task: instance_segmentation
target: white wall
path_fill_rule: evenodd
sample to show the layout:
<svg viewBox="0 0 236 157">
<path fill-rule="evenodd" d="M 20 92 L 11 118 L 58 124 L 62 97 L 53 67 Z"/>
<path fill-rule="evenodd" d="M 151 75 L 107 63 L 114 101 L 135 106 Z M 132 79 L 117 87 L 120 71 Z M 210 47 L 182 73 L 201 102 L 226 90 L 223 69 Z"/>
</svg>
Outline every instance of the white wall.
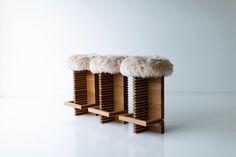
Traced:
<svg viewBox="0 0 236 157">
<path fill-rule="evenodd" d="M 138 55 L 153 55 L 157 54 L 169 58 L 174 64 L 175 71 L 173 76 L 166 79 L 166 91 L 183 92 L 236 92 L 236 74 L 235 69 L 236 65 L 235 61 L 236 55 L 236 0 L 230 0 L 115 0 L 0 0 L 0 95 L 27 95 L 50 94 L 67 94 L 71 92 L 71 74 L 67 67 L 67 58 L 71 55 L 79 52 L 88 53 Z"/>
</svg>

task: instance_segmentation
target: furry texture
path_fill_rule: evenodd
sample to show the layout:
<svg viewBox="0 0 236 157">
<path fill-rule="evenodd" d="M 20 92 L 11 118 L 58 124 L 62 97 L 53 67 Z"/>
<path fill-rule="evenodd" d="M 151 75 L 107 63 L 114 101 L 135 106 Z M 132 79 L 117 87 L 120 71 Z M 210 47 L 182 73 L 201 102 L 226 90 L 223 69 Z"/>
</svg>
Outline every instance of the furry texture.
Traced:
<svg viewBox="0 0 236 157">
<path fill-rule="evenodd" d="M 70 57 L 69 60 L 69 66 L 71 70 L 76 71 L 80 71 L 89 70 L 90 61 L 96 56 L 94 55 L 74 55 Z"/>
<path fill-rule="evenodd" d="M 120 72 L 125 76 L 129 76 L 145 78 L 153 78 L 157 77 L 170 76 L 173 72 L 173 65 L 168 59 L 157 56 L 147 57 L 136 56 L 132 57 L 127 57 L 122 63 L 120 67 Z"/>
<path fill-rule="evenodd" d="M 120 66 L 121 62 L 125 59 L 125 56 L 98 56 L 94 58 L 93 58 L 90 63 L 90 71 L 93 73 L 106 73 L 115 74 L 120 73 Z"/>
</svg>

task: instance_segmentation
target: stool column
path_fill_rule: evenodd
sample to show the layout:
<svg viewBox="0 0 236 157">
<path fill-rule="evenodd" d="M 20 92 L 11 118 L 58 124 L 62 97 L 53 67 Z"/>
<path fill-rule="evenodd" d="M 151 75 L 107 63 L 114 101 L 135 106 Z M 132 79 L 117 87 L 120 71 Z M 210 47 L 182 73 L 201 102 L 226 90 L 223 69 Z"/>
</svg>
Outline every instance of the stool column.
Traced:
<svg viewBox="0 0 236 157">
<path fill-rule="evenodd" d="M 100 110 L 110 111 L 114 111 L 114 75 L 105 73 L 101 73 L 100 75 L 99 73 L 99 93 L 100 97 L 99 102 L 99 106 Z M 114 119 L 114 117 L 110 117 L 100 116 L 100 122 L 103 123 L 104 123 L 115 120 Z"/>
<path fill-rule="evenodd" d="M 86 80 L 87 82 L 86 77 L 86 71 L 75 71 L 73 72 L 74 86 L 74 100 L 75 104 L 87 104 L 87 85 Z M 88 113 L 87 109 L 75 109 L 75 115 L 79 115 Z"/>
<path fill-rule="evenodd" d="M 139 119 L 144 120 L 148 120 L 148 79 L 137 78 L 133 78 L 133 117 Z M 139 125 L 134 124 L 133 127 L 134 134 L 135 133 L 137 133 L 145 131 L 149 128 Z"/>
<path fill-rule="evenodd" d="M 149 119 L 161 119 L 160 123 L 150 125 L 149 128 L 149 130 L 160 133 L 164 133 L 164 77 L 161 77 L 157 78 L 150 78 L 149 81 Z"/>
</svg>

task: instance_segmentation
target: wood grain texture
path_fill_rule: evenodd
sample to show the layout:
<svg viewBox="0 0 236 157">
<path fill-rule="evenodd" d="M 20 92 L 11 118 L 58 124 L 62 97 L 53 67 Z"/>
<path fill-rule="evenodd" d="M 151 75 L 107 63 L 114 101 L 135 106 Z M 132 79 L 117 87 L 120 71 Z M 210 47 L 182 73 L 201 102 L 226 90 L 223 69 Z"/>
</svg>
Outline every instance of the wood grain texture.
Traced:
<svg viewBox="0 0 236 157">
<path fill-rule="evenodd" d="M 133 78 L 133 117 L 137 119 L 144 120 L 148 120 L 148 79 L 137 78 Z M 148 127 L 143 126 L 135 124 L 134 123 L 133 128 L 134 133 L 139 133 L 147 130 L 148 128 Z"/>
<path fill-rule="evenodd" d="M 89 113 L 88 112 L 88 110 L 86 109 L 74 109 L 75 111 L 75 115 L 77 116 L 81 115 Z"/>
<path fill-rule="evenodd" d="M 139 133 L 147 130 L 151 130 L 160 133 L 164 133 L 164 77 L 159 77 L 161 78 L 151 78 L 147 79 L 139 78 L 133 78 L 133 118 L 135 119 L 130 118 L 126 120 L 131 121 L 133 121 L 134 125 L 133 124 L 133 129 L 134 133 Z M 143 123 L 142 121 L 137 121 L 139 120 L 143 120 L 147 123 Z M 143 124 L 147 124 L 149 123 L 151 125 L 146 126 Z M 125 119 L 125 116 L 120 118 Z M 141 124 L 143 125 L 138 125 L 137 123 Z"/>
<path fill-rule="evenodd" d="M 85 109 L 91 107 L 98 106 L 95 104 L 89 104 L 83 105 L 75 104 L 74 101 L 68 101 L 64 103 L 67 107 L 68 106 L 78 109 Z"/>
<path fill-rule="evenodd" d="M 79 105 L 86 104 L 87 104 L 87 91 L 86 93 L 87 89 L 86 76 L 86 71 L 75 71 L 73 72 L 74 84 L 74 102 L 77 104 L 81 104 Z"/>
<path fill-rule="evenodd" d="M 100 110 L 98 106 L 94 106 L 96 107 L 89 107 L 88 110 L 89 112 L 103 116 L 108 117 L 113 117 L 117 115 L 124 114 L 124 113 L 123 109 L 122 111 L 111 111 L 107 112 L 109 111 Z"/>
<path fill-rule="evenodd" d="M 124 113 L 128 113 L 128 78 L 124 76 L 120 75 L 122 74 L 117 74 L 115 75 L 114 76 L 114 105 L 115 111 L 124 111 Z M 117 117 L 116 115 L 115 120 L 123 123 L 125 122 L 119 120 L 118 116 Z"/>
<path fill-rule="evenodd" d="M 128 81 L 127 77 L 123 76 L 120 74 L 107 74 L 101 73 L 103 74 L 99 74 L 99 108 L 104 111 L 106 112 L 101 112 L 102 114 L 100 115 L 110 115 L 108 116 L 101 116 L 100 121 L 102 123 L 104 123 L 115 120 L 121 122 L 118 117 L 117 115 L 118 115 L 122 113 L 128 113 Z M 97 112 L 96 110 L 92 109 L 91 111 Z M 112 114 L 112 117 L 108 117 L 111 116 Z"/>
<path fill-rule="evenodd" d="M 99 109 L 101 110 L 110 111 L 114 111 L 114 80 L 114 76 L 112 74 L 108 74 L 102 73 L 103 74 L 99 74 Z M 114 120 L 114 117 L 112 117 L 100 116 L 100 122 L 102 123 L 106 123 Z"/>
<path fill-rule="evenodd" d="M 149 112 L 148 110 L 149 115 L 149 119 L 163 119 L 163 121 L 161 123 L 157 123 L 152 125 L 150 125 L 149 130 L 160 133 L 164 133 L 164 81 L 164 77 L 159 77 L 161 78 L 153 78 L 149 79 Z"/>
<path fill-rule="evenodd" d="M 81 104 L 79 105 L 87 104 L 87 91 L 86 93 L 87 89 L 86 76 L 86 71 L 74 71 L 73 73 L 74 93 L 74 100 L 75 104 Z M 79 109 L 75 108 L 74 111 L 75 109 L 75 114 L 76 116 L 88 113 L 89 112 L 85 109 Z"/>
<path fill-rule="evenodd" d="M 74 91 L 74 103 L 80 105 L 81 107 L 81 109 L 75 108 L 75 115 L 79 115 L 88 113 L 88 109 L 87 108 L 91 106 L 89 105 L 95 104 L 99 105 L 99 99 L 98 80 L 98 76 L 97 74 L 93 74 L 89 71 L 74 71 L 73 73 Z"/>
</svg>

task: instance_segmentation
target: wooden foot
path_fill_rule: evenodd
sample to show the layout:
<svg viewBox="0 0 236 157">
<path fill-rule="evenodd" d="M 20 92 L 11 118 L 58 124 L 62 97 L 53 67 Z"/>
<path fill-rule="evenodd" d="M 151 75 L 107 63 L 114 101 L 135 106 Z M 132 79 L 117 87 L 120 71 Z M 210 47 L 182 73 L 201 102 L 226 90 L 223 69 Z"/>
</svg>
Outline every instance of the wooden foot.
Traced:
<svg viewBox="0 0 236 157">
<path fill-rule="evenodd" d="M 86 109 L 74 109 L 75 111 L 75 116 L 84 115 L 82 114 L 87 114 L 88 112 L 88 110 Z"/>
<path fill-rule="evenodd" d="M 100 123 L 105 124 L 103 123 L 107 123 L 113 121 L 114 121 L 114 117 L 109 117 L 101 116 L 100 119 Z"/>
<path fill-rule="evenodd" d="M 134 124 L 133 127 L 133 132 L 136 133 L 140 133 L 148 130 L 148 127 L 146 127 Z"/>
<path fill-rule="evenodd" d="M 149 130 L 153 131 L 154 132 L 164 134 L 165 130 L 164 121 L 161 122 L 156 124 L 154 124 L 150 125 Z"/>
</svg>

